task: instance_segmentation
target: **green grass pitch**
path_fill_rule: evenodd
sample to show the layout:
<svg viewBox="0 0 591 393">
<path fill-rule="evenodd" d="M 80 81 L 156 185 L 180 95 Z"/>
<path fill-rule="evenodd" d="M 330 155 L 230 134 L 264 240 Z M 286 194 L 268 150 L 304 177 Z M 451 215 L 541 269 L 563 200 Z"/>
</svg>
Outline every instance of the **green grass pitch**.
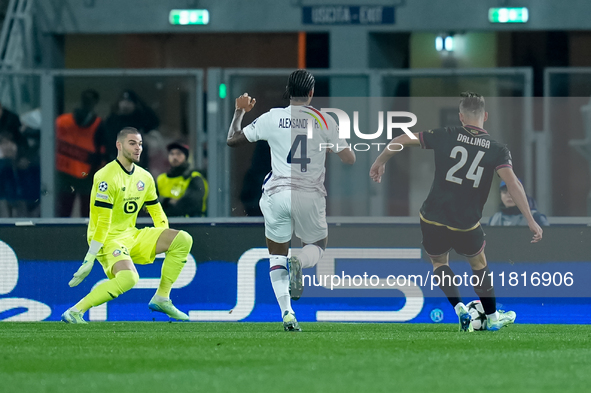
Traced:
<svg viewBox="0 0 591 393">
<path fill-rule="evenodd" d="M 514 325 L 497 332 L 458 333 L 456 325 L 436 324 L 368 324 L 302 323 L 302 333 L 283 333 L 281 323 L 92 323 L 85 325 L 68 325 L 60 323 L 43 322 L 39 323 L 0 323 L 0 392 L 164 392 L 289 392 L 299 393 L 322 392 L 546 392 L 585 392 L 591 385 L 591 326 L 573 325 Z"/>
</svg>

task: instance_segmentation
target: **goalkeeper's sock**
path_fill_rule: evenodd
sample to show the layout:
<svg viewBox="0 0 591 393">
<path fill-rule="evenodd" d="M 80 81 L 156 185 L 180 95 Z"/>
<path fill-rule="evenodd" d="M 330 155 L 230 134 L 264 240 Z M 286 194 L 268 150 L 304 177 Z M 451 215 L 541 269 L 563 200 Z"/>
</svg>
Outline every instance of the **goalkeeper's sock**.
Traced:
<svg viewBox="0 0 591 393">
<path fill-rule="evenodd" d="M 191 249 L 193 241 L 192 237 L 186 231 L 180 231 L 173 240 L 167 252 L 162 267 L 160 284 L 155 294 L 163 298 L 169 299 L 173 283 L 176 281 L 186 263 L 187 257 Z"/>
<path fill-rule="evenodd" d="M 474 291 L 479 297 L 484 310 L 486 315 L 494 314 L 496 311 L 496 297 L 492 279 L 488 265 L 486 267 L 480 270 L 472 270 L 473 274 L 478 277 L 478 285 L 473 287 Z"/>
<path fill-rule="evenodd" d="M 290 279 L 287 267 L 288 260 L 286 256 L 274 255 L 270 255 L 270 271 L 269 273 L 273 289 L 281 310 L 282 317 L 286 311 L 293 313 L 291 306 L 291 298 L 289 292 Z"/>
<path fill-rule="evenodd" d="M 117 273 L 113 279 L 101 284 L 95 288 L 85 297 L 77 303 L 74 307 L 84 313 L 85 312 L 92 307 L 95 307 L 116 298 L 123 293 L 133 288 L 139 279 L 139 275 L 137 273 L 130 270 L 122 270 Z"/>
<path fill-rule="evenodd" d="M 455 275 L 452 269 L 447 265 L 443 265 L 434 270 L 434 276 L 437 276 L 439 279 L 439 286 L 446 296 L 451 304 L 454 308 L 462 301 L 458 286 L 454 284 L 454 279 Z"/>
<path fill-rule="evenodd" d="M 304 246 L 301 252 L 297 256 L 302 266 L 302 269 L 314 267 L 322 257 L 324 250 L 320 247 L 314 244 L 309 244 Z"/>
</svg>

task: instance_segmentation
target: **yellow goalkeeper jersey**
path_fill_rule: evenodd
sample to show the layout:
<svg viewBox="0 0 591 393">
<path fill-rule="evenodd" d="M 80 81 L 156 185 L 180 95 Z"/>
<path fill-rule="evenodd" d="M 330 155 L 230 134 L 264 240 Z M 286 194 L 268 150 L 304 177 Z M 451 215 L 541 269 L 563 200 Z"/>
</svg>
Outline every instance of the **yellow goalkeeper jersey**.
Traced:
<svg viewBox="0 0 591 393">
<path fill-rule="evenodd" d="M 135 225 L 139 211 L 145 203 L 156 227 L 168 227 L 168 221 L 158 200 L 154 179 L 150 173 L 136 164 L 129 173 L 117 159 L 109 163 L 95 174 L 91 193 L 90 206 L 90 220 L 87 233 L 88 242 L 94 240 L 104 244 L 106 239 L 124 237 L 135 232 Z"/>
</svg>

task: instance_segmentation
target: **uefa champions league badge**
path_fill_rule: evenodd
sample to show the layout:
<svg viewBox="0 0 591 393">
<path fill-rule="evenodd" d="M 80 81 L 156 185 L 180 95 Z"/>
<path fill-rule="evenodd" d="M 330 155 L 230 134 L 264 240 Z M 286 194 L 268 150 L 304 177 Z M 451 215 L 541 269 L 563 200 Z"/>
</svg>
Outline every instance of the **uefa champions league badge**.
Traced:
<svg viewBox="0 0 591 393">
<path fill-rule="evenodd" d="M 101 181 L 98 187 L 99 191 L 103 192 L 107 191 L 108 187 L 108 186 L 107 182 L 103 181 Z"/>
<path fill-rule="evenodd" d="M 114 251 L 113 251 L 112 255 L 115 257 L 119 257 L 117 256 L 121 255 L 121 250 L 117 249 Z"/>
<path fill-rule="evenodd" d="M 137 190 L 139 191 L 143 191 L 145 187 L 145 186 L 144 182 L 140 180 L 139 182 L 138 180 L 137 186 Z"/>
<path fill-rule="evenodd" d="M 438 308 L 434 309 L 433 309 L 430 314 L 430 317 L 433 322 L 438 323 L 442 321 L 444 316 L 444 314 L 442 310 Z"/>
</svg>

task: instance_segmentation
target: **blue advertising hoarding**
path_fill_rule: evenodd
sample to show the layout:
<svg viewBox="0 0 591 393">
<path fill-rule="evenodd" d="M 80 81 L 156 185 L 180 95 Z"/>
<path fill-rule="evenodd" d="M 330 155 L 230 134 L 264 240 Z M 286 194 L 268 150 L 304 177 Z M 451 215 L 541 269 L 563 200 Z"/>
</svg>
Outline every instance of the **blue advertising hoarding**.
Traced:
<svg viewBox="0 0 591 393">
<path fill-rule="evenodd" d="M 419 247 L 343 247 L 329 249 L 318 267 L 304 270 L 304 274 L 309 277 L 303 297 L 292 304 L 301 322 L 328 321 L 453 323 L 458 320 L 451 307 L 432 280 L 430 264 L 425 260 Z M 212 259 L 203 256 L 202 251 L 195 248 L 172 292 L 172 299 L 178 308 L 188 313 L 192 321 L 234 321 L 267 322 L 280 321 L 280 314 L 269 279 L 269 264 L 265 247 L 252 247 L 236 252 L 237 257 Z M 511 309 L 517 313 L 519 323 L 591 323 L 591 307 L 584 278 L 591 269 L 590 261 L 524 261 L 508 263 L 491 259 L 490 266 L 495 275 L 495 285 L 500 308 Z M 43 254 L 41 246 L 38 251 L 22 250 L 23 258 L 19 256 L 19 247 L 12 247 L 8 241 L 0 241 L 0 321 L 58 321 L 62 312 L 75 303 L 105 278 L 99 263 L 81 285 L 71 289 L 67 284 L 81 261 L 73 257 L 85 244 L 68 249 L 64 259 L 54 258 L 60 251 L 50 259 L 30 257 Z M 137 321 L 168 320 L 164 315 L 149 312 L 147 304 L 158 286 L 162 256 L 153 265 L 137 266 L 141 279 L 133 290 L 106 304 L 92 309 L 85 316 L 90 321 Z M 365 275 L 377 278 L 373 286 L 342 287 L 326 280 L 321 286 L 319 276 L 361 276 Z M 452 263 L 456 275 L 470 274 L 468 263 Z M 460 287 L 466 302 L 476 298 L 471 286 Z M 531 281 L 534 272 L 548 272 L 551 280 Z M 386 282 L 389 277 L 412 277 L 414 283 Z M 563 284 L 567 273 L 571 273 L 572 283 L 568 287 Z M 514 273 L 513 285 L 509 284 L 509 273 Z M 223 236 L 224 228 L 210 229 L 218 232 Z M 502 272 L 507 273 L 503 281 L 499 280 Z M 233 228 L 238 231 L 250 229 Z M 40 231 L 49 229 L 35 228 Z"/>
</svg>

